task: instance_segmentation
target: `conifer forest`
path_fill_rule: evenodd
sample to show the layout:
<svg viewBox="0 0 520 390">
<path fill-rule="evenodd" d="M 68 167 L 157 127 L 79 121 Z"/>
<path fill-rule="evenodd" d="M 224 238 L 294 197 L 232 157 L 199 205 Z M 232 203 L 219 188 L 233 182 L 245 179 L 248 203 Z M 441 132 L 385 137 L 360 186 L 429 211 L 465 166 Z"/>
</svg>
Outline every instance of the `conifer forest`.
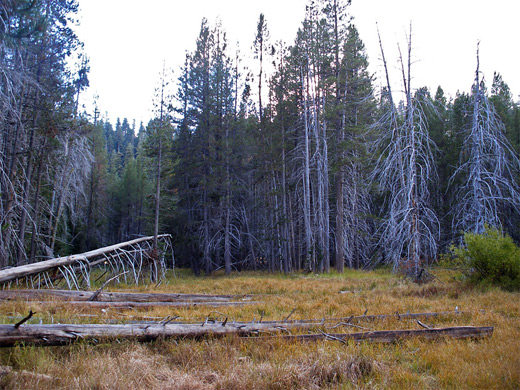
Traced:
<svg viewBox="0 0 520 390">
<path fill-rule="evenodd" d="M 153 106 L 155 116 L 147 123 L 137 123 L 131 118 L 120 118 L 114 123 L 101 116 L 102 106 L 89 113 L 78 103 L 89 83 L 89 62 L 86 54 L 74 62 L 83 45 L 72 28 L 78 7 L 77 0 L 1 0 L 0 13 L 0 269 L 82 252 L 146 236 L 171 233 L 174 253 L 170 266 L 191 268 L 196 275 L 208 275 L 220 269 L 227 274 L 246 269 L 288 273 L 299 271 L 321 273 L 348 268 L 370 269 L 382 265 L 413 276 L 433 263 L 454 244 L 459 245 L 464 233 L 483 233 L 489 225 L 520 241 L 520 104 L 499 72 L 484 76 L 479 67 L 479 48 L 475 41 L 473 84 L 451 96 L 444 92 L 441 73 L 435 91 L 414 83 L 413 24 L 397 49 L 390 37 L 380 36 L 380 52 L 368 54 L 346 0 L 308 0 L 304 19 L 291 42 L 276 41 L 270 36 L 269 21 L 262 13 L 244 36 L 252 38 L 239 51 L 230 48 L 224 24 L 204 20 L 181 69 L 164 69 L 158 80 Z M 378 61 L 388 70 L 387 55 L 399 50 L 399 81 L 386 70 L 386 77 L 378 80 L 369 70 L 369 61 Z"/>
</svg>

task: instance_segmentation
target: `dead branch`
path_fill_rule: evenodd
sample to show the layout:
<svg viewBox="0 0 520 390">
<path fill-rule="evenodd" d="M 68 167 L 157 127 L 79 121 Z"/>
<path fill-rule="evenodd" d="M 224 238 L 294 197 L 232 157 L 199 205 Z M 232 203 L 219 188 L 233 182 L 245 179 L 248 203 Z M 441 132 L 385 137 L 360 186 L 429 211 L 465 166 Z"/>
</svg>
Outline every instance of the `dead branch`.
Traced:
<svg viewBox="0 0 520 390">
<path fill-rule="evenodd" d="M 95 301 L 97 300 L 99 295 L 106 286 L 112 281 L 129 272 L 130 271 L 126 271 L 126 272 L 121 273 L 111 278 L 104 282 L 102 286 L 88 298 L 88 301 Z"/>
<path fill-rule="evenodd" d="M 416 320 L 417 324 L 426 329 L 432 329 L 431 327 L 425 324 L 418 320 L 417 321 Z"/>
<path fill-rule="evenodd" d="M 20 321 L 14 325 L 14 328 L 17 329 L 24 323 L 28 321 L 34 314 L 37 314 L 31 310 L 30 310 L 29 314 Z"/>
<path fill-rule="evenodd" d="M 346 341 L 344 339 L 334 336 L 330 334 L 328 334 L 320 330 L 318 331 L 327 339 L 338 341 L 343 344 L 346 344 Z"/>
<path fill-rule="evenodd" d="M 296 308 L 294 308 L 290 313 L 283 321 L 284 323 L 288 321 L 288 320 L 296 310 Z"/>
<path fill-rule="evenodd" d="M 348 322 L 341 322 L 333 326 L 327 328 L 329 329 L 333 329 L 337 328 L 341 326 L 355 327 L 356 328 L 364 330 L 368 330 L 369 331 L 370 329 L 353 324 L 352 324 Z"/>
</svg>

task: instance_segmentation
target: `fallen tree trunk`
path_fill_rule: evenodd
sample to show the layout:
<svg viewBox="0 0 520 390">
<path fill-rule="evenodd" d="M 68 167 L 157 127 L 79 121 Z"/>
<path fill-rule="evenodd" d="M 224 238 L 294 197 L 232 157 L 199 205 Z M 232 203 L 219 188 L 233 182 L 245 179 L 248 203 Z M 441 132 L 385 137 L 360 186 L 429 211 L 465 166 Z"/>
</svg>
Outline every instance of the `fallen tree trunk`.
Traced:
<svg viewBox="0 0 520 390">
<path fill-rule="evenodd" d="M 184 324 L 122 325 L 82 324 L 74 325 L 63 325 L 59 324 L 45 325 L 24 325 L 16 328 L 12 325 L 0 325 L 0 347 L 11 347 L 17 344 L 50 346 L 68 344 L 80 340 L 88 340 L 96 342 L 118 339 L 128 339 L 142 341 L 150 341 L 162 338 L 185 338 L 218 337 L 228 335 L 247 336 L 256 335 L 262 332 L 280 332 L 281 328 L 262 323 L 252 324 L 232 324 L 224 322 L 212 324 Z M 284 335 L 276 336 L 291 340 L 312 341 L 326 338 L 343 341 L 350 340 L 358 341 L 393 342 L 406 338 L 419 337 L 426 339 L 435 339 L 444 337 L 459 338 L 479 338 L 491 336 L 494 327 L 452 327 L 448 328 L 413 330 L 393 330 L 343 334 Z M 265 339 L 267 337 L 251 337 L 252 340 Z M 290 328 L 298 328 L 302 325 L 294 324 Z"/>
<path fill-rule="evenodd" d="M 61 324 L 46 324 L 42 325 L 32 324 L 24 325 L 17 328 L 12 325 L 0 325 L 0 347 L 11 347 L 19 343 L 23 343 L 27 345 L 42 345 L 46 346 L 66 344 L 81 340 L 103 341 L 117 339 L 133 339 L 141 341 L 151 341 L 160 338 L 193 338 L 211 336 L 237 335 L 242 336 L 257 334 L 261 332 L 280 332 L 280 327 L 267 324 L 228 323 L 225 321 L 220 323 L 186 324 L 146 324 L 130 325 L 80 324 L 67 325 Z M 288 328 L 301 328 L 301 325 L 292 325 Z"/>
<path fill-rule="evenodd" d="M 60 302 L 52 301 L 31 301 L 40 305 L 60 305 L 60 304 L 77 307 L 92 308 L 104 309 L 108 308 L 131 309 L 143 308 L 162 307 L 188 307 L 205 306 L 212 307 L 235 306 L 240 306 L 253 304 L 257 304 L 259 302 L 249 301 L 240 302 L 224 301 L 184 301 L 175 302 L 171 301 L 167 302 L 161 302 L 157 301 L 145 302 L 119 301 L 115 302 L 93 301 L 64 301 Z"/>
<path fill-rule="evenodd" d="M 199 302 L 204 301 L 228 301 L 232 299 L 241 299 L 248 298 L 248 296 L 224 295 L 198 294 L 157 293 L 139 293 L 117 292 L 100 292 L 96 300 L 103 302 L 168 302 L 195 301 Z M 95 292 L 91 291 L 57 290 L 51 289 L 12 289 L 8 290 L 0 290 L 0 300 L 13 300 L 17 299 L 34 300 L 54 300 L 56 299 L 70 301 L 89 301 Z"/>
<path fill-rule="evenodd" d="M 491 337 L 494 329 L 493 327 L 484 327 L 463 326 L 459 327 L 454 327 L 412 330 L 393 330 L 375 331 L 352 333 L 328 334 L 324 333 L 316 334 L 292 335 L 284 335 L 265 337 L 252 337 L 249 339 L 256 340 L 278 338 L 282 338 L 286 340 L 302 341 L 333 340 L 345 343 L 351 340 L 355 342 L 361 342 L 365 341 L 385 343 L 390 343 L 405 339 L 418 338 L 429 340 L 435 340 L 445 337 L 457 339 L 470 338 L 476 339 L 488 337 Z"/>
<path fill-rule="evenodd" d="M 454 311 L 450 312 L 433 312 L 411 313 L 401 313 L 373 315 L 359 315 L 357 316 L 353 315 L 349 317 L 333 318 L 312 319 L 290 320 L 282 321 L 287 324 L 299 324 L 312 323 L 349 322 L 372 321 L 388 319 L 399 319 L 397 320 L 406 319 L 433 318 L 442 317 L 442 316 L 459 315 L 463 313 L 460 311 Z M 280 321 L 261 321 L 264 323 L 275 323 Z"/>
<path fill-rule="evenodd" d="M 0 283 L 8 282 L 14 280 L 30 276 L 60 267 L 68 266 L 83 262 L 88 263 L 90 259 L 95 259 L 106 254 L 134 245 L 147 241 L 153 240 L 153 236 L 149 237 L 144 237 L 102 248 L 79 254 L 64 257 L 60 257 L 53 259 L 21 266 L 9 268 L 0 271 Z M 172 237 L 168 234 L 164 234 L 157 237 L 161 238 Z"/>
</svg>

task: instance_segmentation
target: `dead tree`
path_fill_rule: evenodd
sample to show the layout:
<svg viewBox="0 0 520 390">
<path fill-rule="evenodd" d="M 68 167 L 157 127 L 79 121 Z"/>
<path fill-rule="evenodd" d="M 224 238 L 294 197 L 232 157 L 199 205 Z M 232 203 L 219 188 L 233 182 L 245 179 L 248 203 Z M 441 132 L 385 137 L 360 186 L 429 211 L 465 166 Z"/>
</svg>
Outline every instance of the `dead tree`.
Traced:
<svg viewBox="0 0 520 390">
<path fill-rule="evenodd" d="M 394 270 L 400 270 L 415 277 L 419 276 L 422 260 L 435 257 L 437 250 L 437 242 L 440 235 L 440 227 L 437 217 L 429 205 L 429 196 L 428 185 L 437 177 L 432 152 L 434 145 L 428 134 L 428 124 L 426 120 L 425 110 L 433 106 L 426 91 L 420 90 L 412 96 L 411 83 L 411 28 L 407 49 L 407 61 L 406 66 L 401 55 L 403 83 L 405 96 L 404 109 L 400 112 L 395 107 L 382 45 L 381 50 L 387 76 L 387 111 L 378 124 L 381 130 L 381 136 L 377 144 L 382 151 L 372 176 L 378 183 L 380 191 L 386 194 L 387 209 L 380 230 L 380 239 L 379 244 L 386 255 L 386 260 L 392 263 Z"/>
<path fill-rule="evenodd" d="M 15 281 L 24 280 L 27 285 L 33 288 L 44 286 L 54 288 L 57 280 L 64 280 L 69 289 L 80 289 L 80 278 L 86 286 L 90 288 L 90 271 L 97 266 L 108 267 L 107 271 L 111 270 L 114 275 L 125 271 L 124 276 L 125 283 L 133 280 L 137 284 L 144 279 L 147 270 L 152 281 L 164 277 L 166 266 L 164 255 L 171 250 L 171 235 L 164 234 L 157 237 L 162 241 L 164 246 L 161 257 L 157 258 L 153 245 L 153 237 L 144 237 L 130 241 L 94 250 L 85 253 L 58 258 L 26 265 L 0 270 L 0 283 L 11 283 Z"/>
<path fill-rule="evenodd" d="M 500 219 L 504 206 L 508 205 L 520 211 L 520 190 L 515 181 L 515 174 L 520 168 L 520 162 L 505 135 L 505 128 L 486 94 L 484 83 L 480 78 L 479 61 L 479 52 L 477 47 L 477 65 L 473 90 L 473 100 L 471 118 L 468 128 L 462 130 L 466 135 L 461 154 L 459 166 L 450 180 L 451 185 L 458 178 L 462 177 L 462 183 L 456 191 L 456 197 L 457 201 L 452 211 L 453 217 L 453 229 L 456 233 L 461 230 L 480 234 L 484 232 L 486 224 L 499 229 L 502 225 Z"/>
</svg>

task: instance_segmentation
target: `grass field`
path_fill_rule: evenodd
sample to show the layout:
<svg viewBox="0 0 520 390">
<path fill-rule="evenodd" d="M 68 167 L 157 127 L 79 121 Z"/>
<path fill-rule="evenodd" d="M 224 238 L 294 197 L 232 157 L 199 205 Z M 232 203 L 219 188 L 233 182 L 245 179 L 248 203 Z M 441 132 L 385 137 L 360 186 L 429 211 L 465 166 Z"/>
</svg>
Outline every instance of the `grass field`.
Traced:
<svg viewBox="0 0 520 390">
<path fill-rule="evenodd" d="M 194 278 L 189 271 L 178 270 L 175 277 L 169 274 L 168 281 L 155 288 L 142 286 L 119 286 L 111 291 L 120 289 L 145 292 L 205 293 L 218 294 L 253 294 L 254 305 L 218 308 L 218 313 L 212 313 L 215 309 L 200 306 L 187 308 L 155 308 L 151 310 L 105 310 L 79 309 L 58 302 L 48 305 L 29 304 L 24 301 L 0 303 L 0 322 L 12 324 L 32 310 L 38 312 L 31 322 L 55 323 L 100 322 L 117 319 L 122 322 L 150 317 L 180 316 L 183 321 L 198 322 L 210 315 L 240 321 L 284 319 L 294 310 L 291 319 L 346 317 L 353 315 L 417 312 L 439 312 L 461 310 L 462 314 L 424 320 L 429 326 L 475 325 L 495 327 L 493 337 L 481 340 L 456 340 L 446 339 L 435 341 L 410 340 L 392 344 L 361 343 L 344 345 L 336 341 L 292 342 L 275 339 L 260 341 L 245 340 L 234 337 L 218 339 L 168 341 L 164 340 L 143 344 L 127 341 L 96 345 L 81 343 L 64 347 L 15 347 L 0 350 L 0 384 L 2 388 L 17 389 L 245 389 L 520 389 L 520 294 L 468 286 L 458 281 L 455 274 L 441 270 L 432 271 L 439 279 L 421 286 L 383 270 L 370 272 L 348 271 L 344 274 L 314 275 L 304 274 L 288 275 L 257 273 L 243 273 L 230 276 L 217 275 L 205 278 Z M 415 320 L 392 319 L 358 324 L 374 330 L 393 329 L 421 329 Z M 340 329 L 348 333 L 360 329 Z"/>
</svg>

